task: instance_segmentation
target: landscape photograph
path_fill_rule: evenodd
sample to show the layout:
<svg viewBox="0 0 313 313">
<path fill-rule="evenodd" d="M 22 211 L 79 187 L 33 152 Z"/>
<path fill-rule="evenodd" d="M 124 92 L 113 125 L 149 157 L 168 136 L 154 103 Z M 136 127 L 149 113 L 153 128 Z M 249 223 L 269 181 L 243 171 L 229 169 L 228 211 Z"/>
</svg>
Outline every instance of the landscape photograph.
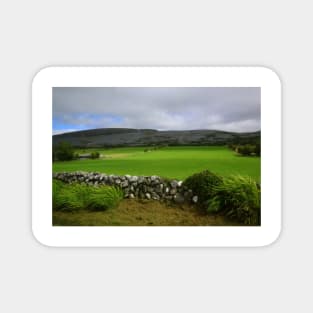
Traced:
<svg viewBox="0 0 313 313">
<path fill-rule="evenodd" d="M 52 87 L 52 226 L 165 226 L 261 226 L 261 88 L 257 87 Z"/>
</svg>

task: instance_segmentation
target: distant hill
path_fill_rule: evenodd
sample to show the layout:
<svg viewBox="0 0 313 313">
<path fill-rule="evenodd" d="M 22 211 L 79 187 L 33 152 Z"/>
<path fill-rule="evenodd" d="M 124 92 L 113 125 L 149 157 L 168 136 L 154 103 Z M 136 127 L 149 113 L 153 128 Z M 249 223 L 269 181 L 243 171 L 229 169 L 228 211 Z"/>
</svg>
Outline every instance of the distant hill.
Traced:
<svg viewBox="0 0 313 313">
<path fill-rule="evenodd" d="M 104 147 L 131 146 L 167 145 L 221 145 L 233 143 L 248 143 L 260 140 L 260 131 L 257 132 L 243 133 L 228 132 L 215 130 L 202 130 L 160 131 L 152 129 L 113 128 L 101 128 L 67 133 L 55 135 L 53 137 L 53 144 L 63 141 L 69 142 L 75 147 L 80 147 L 84 148 L 91 147 L 95 148 Z"/>
</svg>

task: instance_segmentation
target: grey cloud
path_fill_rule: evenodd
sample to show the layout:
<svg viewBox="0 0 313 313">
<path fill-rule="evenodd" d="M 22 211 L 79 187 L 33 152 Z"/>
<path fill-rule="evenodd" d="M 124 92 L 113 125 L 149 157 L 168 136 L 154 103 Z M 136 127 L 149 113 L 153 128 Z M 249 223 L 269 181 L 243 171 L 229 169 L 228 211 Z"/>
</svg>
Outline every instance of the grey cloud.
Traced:
<svg viewBox="0 0 313 313">
<path fill-rule="evenodd" d="M 61 123 L 66 124 L 68 128 L 79 127 L 91 128 L 110 127 L 124 127 L 166 129 L 214 129 L 243 132 L 260 130 L 261 90 L 257 87 L 223 87 L 216 88 L 212 87 L 186 88 L 175 87 L 169 88 L 158 87 L 126 88 L 122 87 L 108 88 L 54 87 L 53 92 L 53 117 Z"/>
</svg>

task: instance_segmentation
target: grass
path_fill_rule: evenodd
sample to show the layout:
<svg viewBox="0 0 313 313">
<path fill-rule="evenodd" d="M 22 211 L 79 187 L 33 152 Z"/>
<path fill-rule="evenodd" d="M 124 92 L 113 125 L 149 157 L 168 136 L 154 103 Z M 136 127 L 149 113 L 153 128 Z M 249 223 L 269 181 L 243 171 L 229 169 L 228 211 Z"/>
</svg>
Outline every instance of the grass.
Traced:
<svg viewBox="0 0 313 313">
<path fill-rule="evenodd" d="M 259 182 L 260 180 L 260 170 L 261 162 L 259 157 L 248 157 L 240 156 L 226 147 L 216 146 L 188 146 L 181 147 L 178 146 L 174 147 L 168 147 L 148 152 L 144 152 L 146 148 L 141 147 L 79 150 L 76 152 L 84 152 L 99 151 L 102 157 L 96 160 L 77 160 L 53 163 L 53 172 L 60 172 L 85 171 L 100 172 L 121 175 L 127 174 L 132 175 L 158 175 L 164 177 L 180 179 L 184 179 L 193 174 L 208 169 L 211 171 L 224 176 L 238 174 L 251 177 Z"/>
<path fill-rule="evenodd" d="M 208 211 L 209 212 L 223 211 L 229 217 L 245 224 L 254 225 L 260 225 L 261 196 L 261 192 L 255 181 L 249 177 L 237 175 L 236 176 L 223 177 L 223 182 L 214 187 L 214 196 L 209 200 Z"/>
<path fill-rule="evenodd" d="M 74 212 L 80 210 L 101 211 L 107 210 L 117 206 L 119 202 L 123 199 L 123 194 L 122 190 L 114 187 L 108 186 L 104 186 L 98 187 L 88 186 L 84 184 L 67 184 L 53 179 L 52 202 L 54 211 Z"/>
<path fill-rule="evenodd" d="M 93 212 L 83 210 L 70 212 L 58 211 L 53 210 L 53 225 L 56 226 L 236 226 L 241 225 L 236 222 L 231 221 L 221 215 L 210 216 L 200 211 L 195 207 L 191 205 L 180 205 L 168 204 L 157 201 L 133 199 L 125 199 L 119 203 L 117 207 L 112 210 Z"/>
</svg>

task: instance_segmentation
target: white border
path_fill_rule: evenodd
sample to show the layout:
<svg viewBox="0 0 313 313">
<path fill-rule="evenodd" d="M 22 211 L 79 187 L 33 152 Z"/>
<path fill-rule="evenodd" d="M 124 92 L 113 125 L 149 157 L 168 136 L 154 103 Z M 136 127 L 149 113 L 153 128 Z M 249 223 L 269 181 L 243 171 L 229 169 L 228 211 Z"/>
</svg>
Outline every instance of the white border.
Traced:
<svg viewBox="0 0 313 313">
<path fill-rule="evenodd" d="M 40 71 L 34 78 L 32 88 L 32 227 L 35 238 L 41 243 L 48 246 L 62 246 L 153 247 L 254 246 L 262 246 L 270 244 L 278 238 L 281 228 L 281 84 L 277 74 L 268 68 L 260 67 L 49 67 Z M 261 141 L 262 147 L 261 170 L 262 187 L 261 200 L 261 213 L 262 225 L 258 227 L 176 227 L 52 227 L 52 184 L 51 173 L 52 161 L 52 87 L 76 87 L 183 87 L 261 87 Z"/>
</svg>

